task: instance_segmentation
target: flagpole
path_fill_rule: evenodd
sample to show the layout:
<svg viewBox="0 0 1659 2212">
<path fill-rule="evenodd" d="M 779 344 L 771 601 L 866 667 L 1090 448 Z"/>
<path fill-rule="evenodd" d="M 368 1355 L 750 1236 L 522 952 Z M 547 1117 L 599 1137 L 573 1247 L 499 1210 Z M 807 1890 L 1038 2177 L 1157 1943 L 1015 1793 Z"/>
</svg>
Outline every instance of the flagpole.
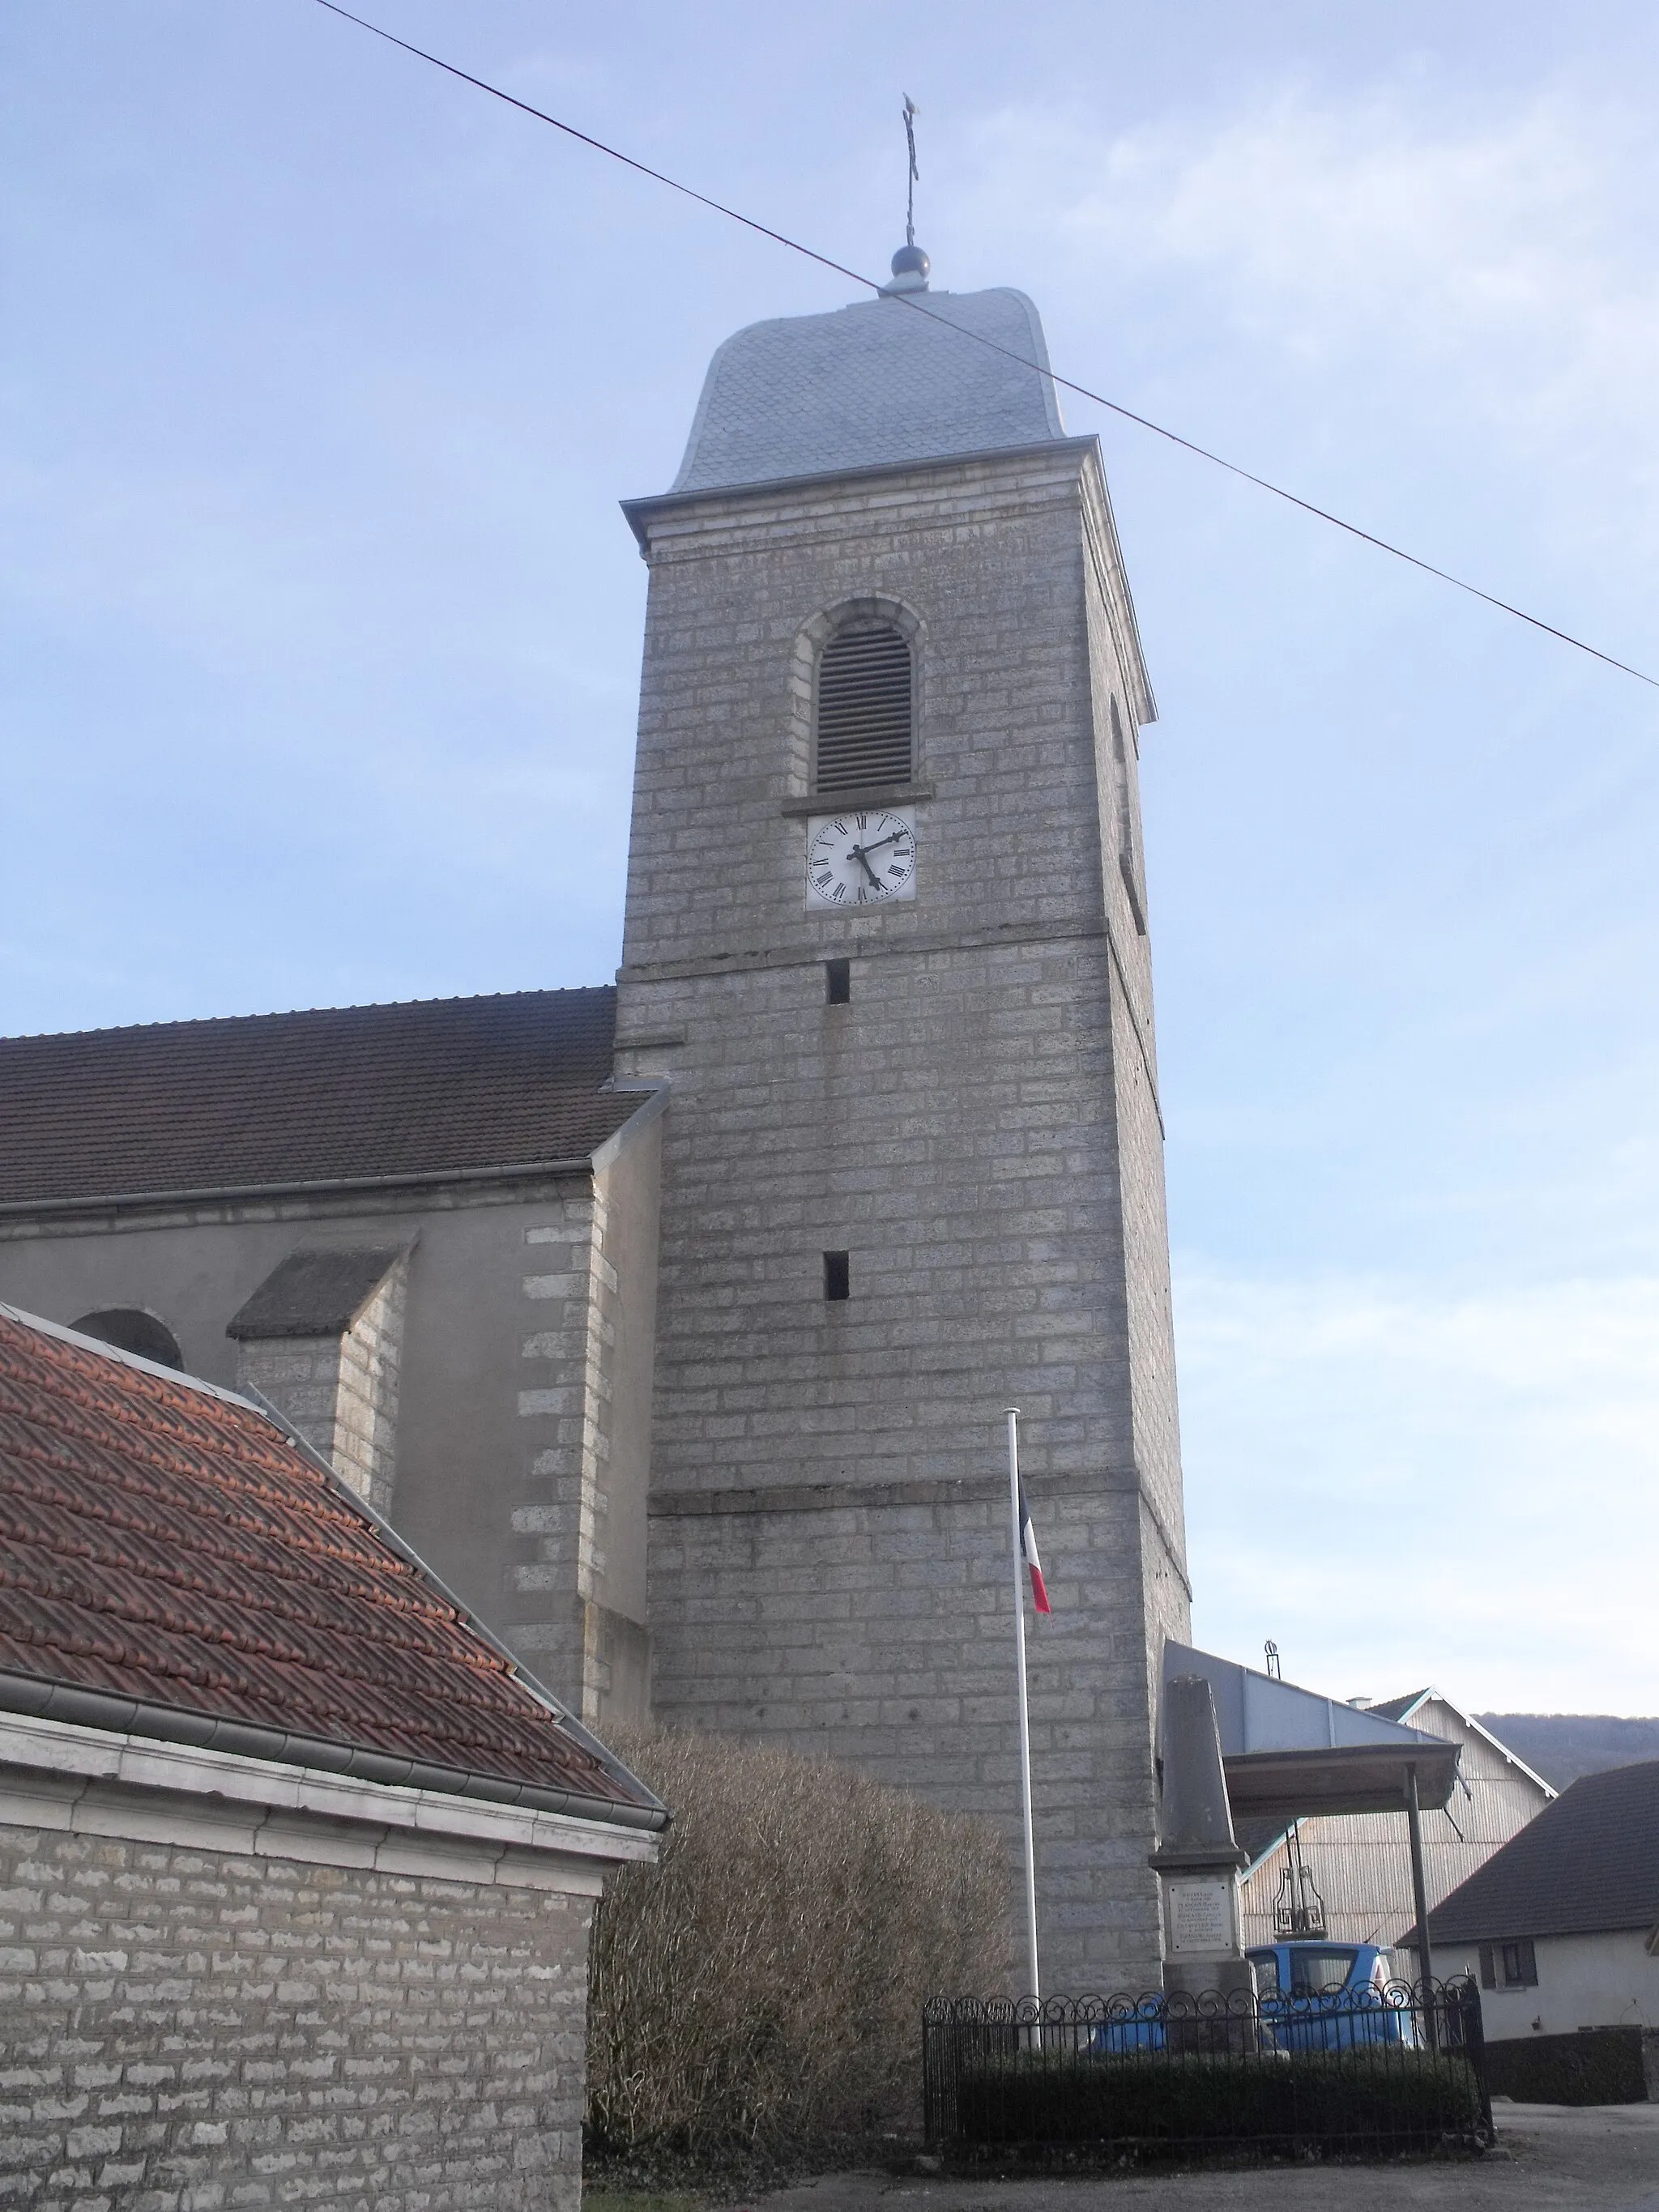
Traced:
<svg viewBox="0 0 1659 2212">
<path fill-rule="evenodd" d="M 1040 2001 L 1040 1991 L 1024 1625 L 1026 1568 L 1022 1554 L 1018 1434 L 1018 1409 L 1006 1408 L 1009 1465 L 1021 1795 L 1027 1940 L 1030 1996 Z"/>
</svg>

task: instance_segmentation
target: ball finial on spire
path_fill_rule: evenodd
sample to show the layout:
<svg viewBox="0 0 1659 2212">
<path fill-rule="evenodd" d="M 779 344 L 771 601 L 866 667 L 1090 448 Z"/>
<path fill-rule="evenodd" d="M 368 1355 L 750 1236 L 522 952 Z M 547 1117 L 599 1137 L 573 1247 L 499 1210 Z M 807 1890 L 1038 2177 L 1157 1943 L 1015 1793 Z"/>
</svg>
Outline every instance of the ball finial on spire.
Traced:
<svg viewBox="0 0 1659 2212">
<path fill-rule="evenodd" d="M 881 289 L 887 293 L 927 289 L 931 265 L 928 254 L 912 241 L 895 252 L 891 259 L 892 280 Z"/>
</svg>

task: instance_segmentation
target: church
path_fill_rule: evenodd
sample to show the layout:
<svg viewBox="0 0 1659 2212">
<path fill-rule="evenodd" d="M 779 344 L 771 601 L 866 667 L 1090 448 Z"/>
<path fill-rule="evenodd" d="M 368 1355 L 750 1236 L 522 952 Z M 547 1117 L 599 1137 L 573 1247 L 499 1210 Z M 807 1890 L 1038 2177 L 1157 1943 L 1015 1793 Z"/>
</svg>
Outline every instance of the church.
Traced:
<svg viewBox="0 0 1659 2212">
<path fill-rule="evenodd" d="M 1137 777 L 1139 734 L 1155 714 L 1097 441 L 1065 431 L 1034 306 L 1018 290 L 933 291 L 925 254 L 908 248 L 879 298 L 740 330 L 714 355 L 674 485 L 623 507 L 650 573 L 622 967 L 594 988 L 168 1024 L 0 1042 L 0 1300 L 270 1404 L 583 1721 L 719 1729 L 843 1759 L 946 1804 L 1014 1820 L 1017 1759 L 1004 1408 L 1021 1408 L 1024 1472 L 1054 1606 L 1030 1637 L 1032 1759 L 1046 1983 L 1082 1991 L 1157 1984 L 1154 1741 L 1161 1648 L 1188 1629 L 1160 1112 Z"/>
</svg>

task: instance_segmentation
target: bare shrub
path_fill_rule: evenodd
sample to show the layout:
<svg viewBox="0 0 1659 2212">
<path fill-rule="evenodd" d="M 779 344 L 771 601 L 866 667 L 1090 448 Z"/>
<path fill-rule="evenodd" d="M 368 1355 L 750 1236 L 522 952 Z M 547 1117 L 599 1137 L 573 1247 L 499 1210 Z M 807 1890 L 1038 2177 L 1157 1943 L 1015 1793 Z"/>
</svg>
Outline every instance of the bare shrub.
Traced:
<svg viewBox="0 0 1659 2212">
<path fill-rule="evenodd" d="M 839 1765 L 708 1735 L 672 1732 L 611 1739 L 614 1747 L 675 1811 L 659 1868 L 627 1868 L 614 1881 L 596 1917 L 590 1990 L 588 2071 L 590 2125 L 596 2141 L 615 2150 L 660 2142 L 690 2152 L 779 2148 L 910 2124 L 919 2111 L 920 2014 L 930 1995 L 1003 1987 L 1009 1970 L 1010 1874 L 1004 1840 L 988 1823 L 945 1812 Z"/>
</svg>

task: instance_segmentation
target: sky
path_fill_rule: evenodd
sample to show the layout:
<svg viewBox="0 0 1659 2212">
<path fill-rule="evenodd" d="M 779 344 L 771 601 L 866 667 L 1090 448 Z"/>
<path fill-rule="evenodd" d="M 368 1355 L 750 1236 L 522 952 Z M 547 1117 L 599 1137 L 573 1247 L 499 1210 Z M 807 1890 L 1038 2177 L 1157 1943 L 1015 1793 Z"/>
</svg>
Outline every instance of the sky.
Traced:
<svg viewBox="0 0 1659 2212">
<path fill-rule="evenodd" d="M 0 339 L 1 1029 L 10 1033 L 606 981 L 617 964 L 645 574 L 617 501 L 667 487 L 713 347 L 744 321 L 842 305 L 849 285 L 299 0 L 10 0 L 0 20 L 4 334 Z M 1659 1138 L 1655 1134 L 1659 693 L 1344 537 L 1094 405 L 1066 399 L 1070 428 L 1100 434 L 1160 714 L 1141 742 L 1196 1637 L 1248 1662 L 1273 1638 L 1290 1677 L 1344 1697 L 1436 1685 L 1467 1709 L 1659 1712 Z M 1659 16 L 1643 3 L 1127 4 L 552 7 L 522 0 L 362 0 L 363 13 L 860 270 L 881 274 L 903 230 L 902 94 L 921 106 L 918 228 L 941 288 L 1015 283 L 1036 298 L 1057 370 L 1659 675 L 1659 281 L 1654 247 Z"/>
</svg>

